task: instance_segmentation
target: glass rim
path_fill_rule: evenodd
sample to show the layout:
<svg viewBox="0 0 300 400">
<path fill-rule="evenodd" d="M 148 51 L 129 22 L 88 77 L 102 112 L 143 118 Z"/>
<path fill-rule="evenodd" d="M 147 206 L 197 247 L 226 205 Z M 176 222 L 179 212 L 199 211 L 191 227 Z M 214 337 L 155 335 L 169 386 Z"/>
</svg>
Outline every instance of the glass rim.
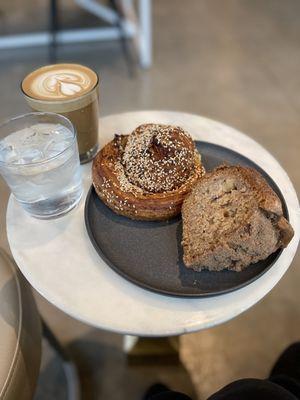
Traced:
<svg viewBox="0 0 300 400">
<path fill-rule="evenodd" d="M 66 103 L 70 103 L 75 102 L 89 95 L 95 90 L 96 90 L 99 85 L 100 81 L 99 74 L 94 70 L 88 67 L 84 66 L 84 67 L 88 68 L 96 74 L 97 80 L 94 86 L 87 92 L 78 97 L 75 97 L 71 99 L 63 100 L 64 105 Z M 44 99 L 39 99 L 35 97 L 28 95 L 23 88 L 23 82 L 28 75 L 28 73 L 22 80 L 20 83 L 20 88 L 23 95 L 29 99 L 39 102 L 47 104 L 53 104 L 57 103 L 62 100 L 56 99 L 52 100 Z M 39 69 L 41 69 L 48 66 L 49 65 L 41 66 L 41 67 L 31 72 L 34 72 Z M 72 65 L 75 63 L 62 63 L 68 65 Z M 80 64 L 75 64 L 78 65 L 82 65 Z"/>
<path fill-rule="evenodd" d="M 8 126 L 12 122 L 28 117 L 33 116 L 45 116 L 49 115 L 65 121 L 70 127 L 70 129 L 73 135 L 72 141 L 68 146 L 58 153 L 52 156 L 40 161 L 24 163 L 25 164 L 19 164 L 15 162 L 10 162 L 0 161 L 0 166 L 17 167 L 37 166 L 40 165 L 45 164 L 52 161 L 59 157 L 69 149 L 71 148 L 76 140 L 76 131 L 74 126 L 70 120 L 64 116 L 60 114 L 51 112 L 32 112 L 23 114 L 4 120 L 0 125 L 0 133 L 1 135 L 1 130 L 4 126 Z M 0 137 L 0 144 L 2 139 Z"/>
</svg>

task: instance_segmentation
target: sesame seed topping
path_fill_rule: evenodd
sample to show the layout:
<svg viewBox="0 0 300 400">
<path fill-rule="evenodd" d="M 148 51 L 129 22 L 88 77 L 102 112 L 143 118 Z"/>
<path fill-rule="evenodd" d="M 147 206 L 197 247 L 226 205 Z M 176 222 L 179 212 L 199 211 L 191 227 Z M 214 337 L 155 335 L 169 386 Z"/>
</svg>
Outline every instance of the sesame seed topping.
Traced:
<svg viewBox="0 0 300 400">
<path fill-rule="evenodd" d="M 193 171 L 195 147 L 191 138 L 182 128 L 165 125 L 151 124 L 140 125 L 128 138 L 120 162 L 123 167 L 127 181 L 144 191 L 155 193 L 163 192 L 173 190 L 179 187 L 186 181 Z"/>
<path fill-rule="evenodd" d="M 106 161 L 101 162 L 101 166 L 110 168 L 116 179 L 112 179 L 102 176 L 102 181 L 97 187 L 103 198 L 110 207 L 120 212 L 129 212 L 133 215 L 138 213 L 136 202 L 155 194 L 159 194 L 159 198 L 167 198 L 174 192 L 179 195 L 187 193 L 191 187 L 191 182 L 204 174 L 204 169 L 199 162 L 200 157 L 190 136 L 181 127 L 153 124 L 146 124 L 140 126 L 133 131 L 131 135 L 116 135 L 113 145 L 116 150 L 117 157 L 108 156 Z M 178 202 L 170 201 L 165 205 L 170 210 L 175 210 L 178 206 Z"/>
</svg>

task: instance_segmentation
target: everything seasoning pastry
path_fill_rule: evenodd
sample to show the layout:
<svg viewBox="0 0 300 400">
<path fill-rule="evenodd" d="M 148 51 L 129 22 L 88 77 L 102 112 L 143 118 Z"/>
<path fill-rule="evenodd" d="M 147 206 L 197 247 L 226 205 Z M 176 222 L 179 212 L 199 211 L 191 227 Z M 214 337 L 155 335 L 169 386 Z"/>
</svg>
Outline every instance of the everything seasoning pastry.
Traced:
<svg viewBox="0 0 300 400">
<path fill-rule="evenodd" d="M 96 192 L 105 204 L 118 214 L 134 219 L 145 220 L 165 220 L 173 217 L 180 213 L 183 200 L 195 184 L 205 173 L 200 156 L 190 135 L 181 128 L 176 126 L 156 124 L 145 124 L 138 127 L 129 135 L 115 135 L 114 139 L 101 149 L 93 161 L 92 174 L 93 182 Z"/>
</svg>

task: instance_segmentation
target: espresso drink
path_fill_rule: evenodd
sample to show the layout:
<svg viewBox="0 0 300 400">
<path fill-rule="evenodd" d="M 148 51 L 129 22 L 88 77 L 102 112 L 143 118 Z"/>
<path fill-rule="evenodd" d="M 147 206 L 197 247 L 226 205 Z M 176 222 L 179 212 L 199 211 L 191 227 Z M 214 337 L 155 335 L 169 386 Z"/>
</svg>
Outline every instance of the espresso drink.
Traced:
<svg viewBox="0 0 300 400">
<path fill-rule="evenodd" d="M 99 82 L 97 74 L 90 69 L 84 66 L 76 64 L 57 64 L 42 67 L 34 71 L 25 77 L 22 83 L 22 90 L 29 105 L 34 111 L 51 112 L 62 114 L 71 120 L 77 131 L 77 138 L 81 163 L 86 162 L 93 158 L 98 149 L 98 129 L 99 107 Z"/>
</svg>

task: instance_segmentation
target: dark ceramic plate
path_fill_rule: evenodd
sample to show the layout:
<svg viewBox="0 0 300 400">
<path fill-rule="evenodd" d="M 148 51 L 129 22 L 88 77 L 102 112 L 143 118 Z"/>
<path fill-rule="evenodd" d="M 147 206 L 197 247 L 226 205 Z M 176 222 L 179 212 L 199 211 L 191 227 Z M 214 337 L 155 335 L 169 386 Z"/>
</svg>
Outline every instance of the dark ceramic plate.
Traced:
<svg viewBox="0 0 300 400">
<path fill-rule="evenodd" d="M 281 249 L 274 253 L 265 260 L 261 261 L 238 273 L 225 270 L 220 272 L 213 272 L 207 271 L 195 272 L 186 268 L 182 260 L 182 249 L 181 245 L 182 225 L 180 217 L 167 222 L 152 222 L 134 221 L 116 214 L 112 211 L 97 197 L 95 191 L 92 187 L 87 196 L 85 207 L 85 222 L 90 239 L 99 255 L 111 268 L 130 281 L 144 288 L 163 294 L 187 297 L 196 297 L 211 296 L 226 293 L 240 288 L 254 281 L 267 271 L 279 257 Z M 202 156 L 202 162 L 208 171 L 225 162 L 232 165 L 238 164 L 255 168 L 261 173 L 282 201 L 285 217 L 288 218 L 286 203 L 279 189 L 273 181 L 261 168 L 245 157 L 233 151 L 220 146 L 204 142 L 196 142 L 197 147 Z"/>
</svg>

